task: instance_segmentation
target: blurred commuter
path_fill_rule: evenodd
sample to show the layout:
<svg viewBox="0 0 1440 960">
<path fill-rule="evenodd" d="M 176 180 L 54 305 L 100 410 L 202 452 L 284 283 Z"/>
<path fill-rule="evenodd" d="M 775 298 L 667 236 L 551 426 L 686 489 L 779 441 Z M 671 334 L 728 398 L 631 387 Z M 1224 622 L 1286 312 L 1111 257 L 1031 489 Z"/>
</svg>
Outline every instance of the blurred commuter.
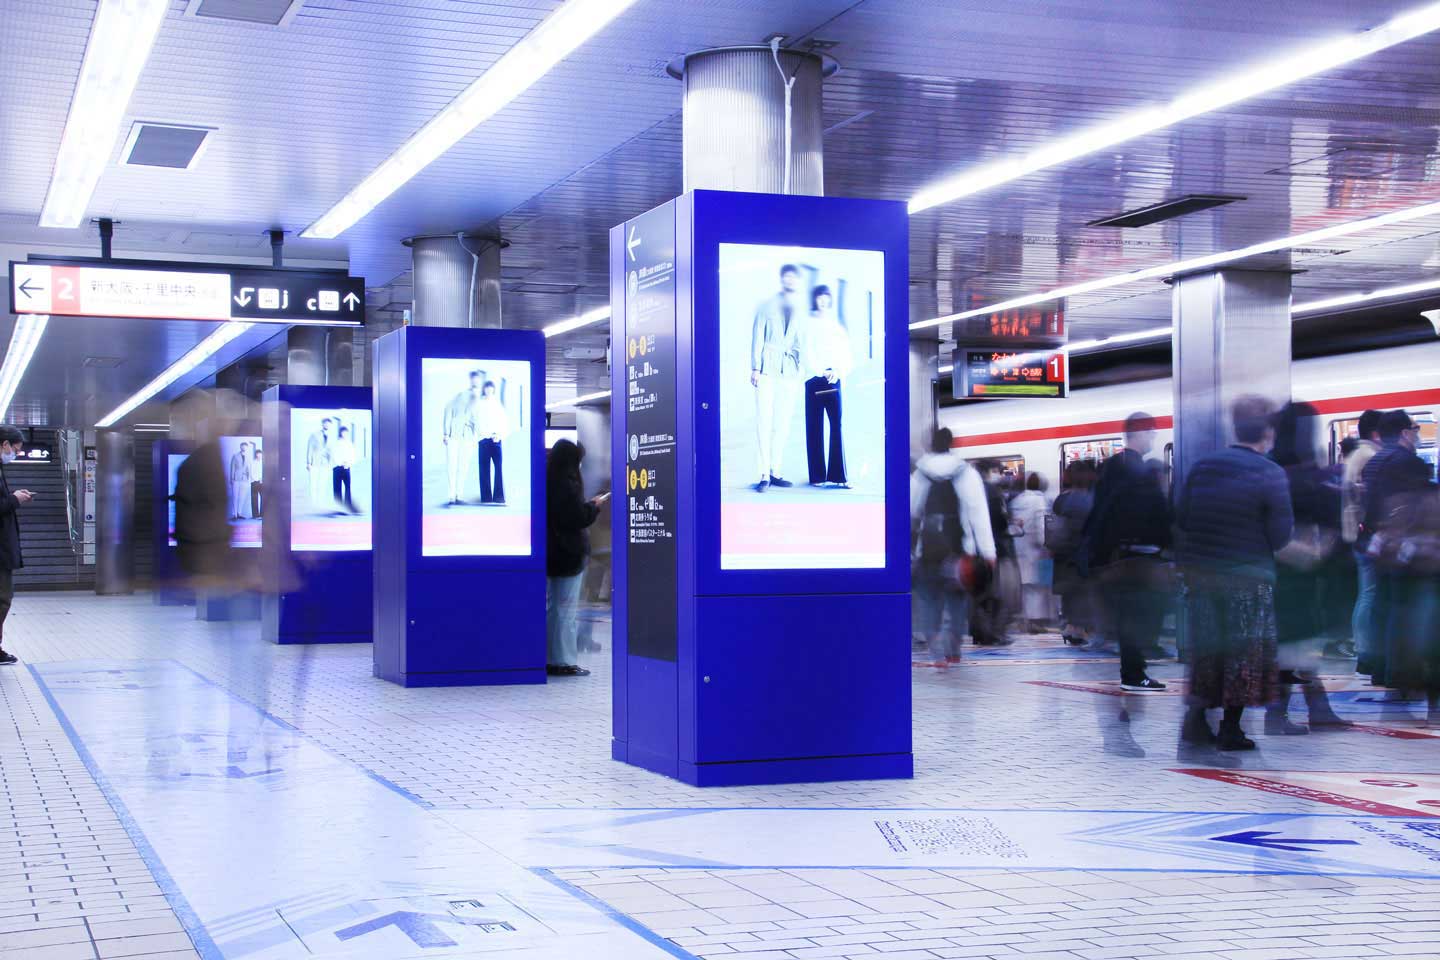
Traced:
<svg viewBox="0 0 1440 960">
<path fill-rule="evenodd" d="M 179 467 L 174 488 L 176 553 L 178 564 L 194 588 L 203 590 L 226 587 L 232 579 L 230 520 L 233 516 L 233 487 L 224 464 L 218 438 L 197 438 L 198 444 Z"/>
<path fill-rule="evenodd" d="M 555 676 L 586 676 L 590 672 L 578 666 L 577 640 L 579 595 L 589 546 L 587 530 L 598 518 L 601 507 L 610 497 L 608 493 L 586 500 L 584 496 L 580 467 L 584 449 L 571 441 L 562 438 L 551 448 L 546 462 L 547 507 L 547 674 Z"/>
<path fill-rule="evenodd" d="M 1148 692 L 1165 690 L 1166 685 L 1149 677 L 1145 655 L 1158 645 L 1158 638 L 1173 591 L 1173 576 L 1168 554 L 1172 539 L 1169 505 L 1157 473 L 1149 468 L 1146 458 L 1155 446 L 1155 419 L 1138 411 L 1125 420 L 1125 448 L 1104 462 L 1095 493 L 1094 504 L 1084 531 L 1083 562 L 1097 577 L 1105 615 L 1105 631 L 1119 646 L 1121 687 L 1127 691 Z"/>
<path fill-rule="evenodd" d="M 960 661 L 961 638 L 969 620 L 968 595 L 985 581 L 997 557 L 985 489 L 979 472 L 953 450 L 953 436 L 947 428 L 934 433 L 929 453 L 920 458 L 911 477 L 910 510 L 915 543 L 912 581 L 917 603 L 917 628 L 929 642 L 933 666 L 939 669 Z M 947 633 L 943 625 L 948 611 L 950 628 Z"/>
<path fill-rule="evenodd" d="M 1356 568 L 1356 597 L 1352 617 L 1351 633 L 1359 672 L 1368 673 L 1373 657 L 1373 611 L 1378 583 L 1374 562 L 1367 552 L 1369 536 L 1363 527 L 1365 508 L 1365 490 L 1362 471 L 1381 448 L 1379 426 L 1382 414 L 1376 410 L 1367 410 L 1359 417 L 1357 446 L 1344 460 L 1342 479 L 1342 538 L 1351 548 Z"/>
<path fill-rule="evenodd" d="M 1389 610 L 1384 633 L 1378 637 L 1383 646 L 1384 673 L 1376 676 L 1376 681 L 1393 689 L 1393 702 L 1406 702 L 1423 693 L 1428 705 L 1427 725 L 1440 728 L 1440 496 L 1433 486 L 1397 494 L 1388 499 L 1371 540 L 1371 553 L 1380 574 L 1381 593 Z"/>
<path fill-rule="evenodd" d="M 1051 619 L 1052 560 L 1044 545 L 1044 525 L 1048 510 L 1044 477 L 1032 472 L 1025 481 L 1025 488 L 1012 499 L 1009 507 L 1012 523 L 1018 532 L 1015 542 L 1021 592 L 1021 614 L 1023 630 L 1033 634 L 1048 629 Z"/>
<path fill-rule="evenodd" d="M 3 627 L 14 599 L 14 572 L 23 567 L 18 514 L 20 508 L 32 500 L 35 494 L 25 489 L 11 489 L 3 465 L 12 462 L 22 449 L 24 437 L 20 430 L 10 425 L 2 425 L 0 429 L 0 666 L 18 663 L 18 658 L 3 649 Z"/>
<path fill-rule="evenodd" d="M 1291 502 L 1294 529 L 1291 540 L 1277 554 L 1275 605 L 1279 675 L 1273 703 L 1266 709 L 1265 728 L 1266 735 L 1302 735 L 1317 727 L 1341 727 L 1346 725 L 1334 712 L 1318 675 L 1319 652 L 1316 646 L 1333 625 L 1326 619 L 1334 608 L 1323 601 L 1322 590 L 1342 548 L 1340 532 L 1342 508 L 1341 491 L 1332 474 L 1317 463 L 1318 440 L 1317 411 L 1308 403 L 1288 402 L 1275 416 L 1275 445 L 1270 458 L 1285 471 Z M 1290 721 L 1288 708 L 1293 686 L 1299 684 L 1305 697 L 1309 728 Z"/>
<path fill-rule="evenodd" d="M 1008 628 L 1019 604 L 1019 576 L 1016 558 L 1015 539 L 1011 531 L 1007 500 L 1007 476 L 1001 464 L 992 460 L 985 460 L 976 465 L 981 475 L 995 548 L 993 574 L 982 588 L 977 590 L 971 612 L 972 643 L 983 646 L 1004 646 L 1014 642 L 1008 636 Z"/>
<path fill-rule="evenodd" d="M 1082 573 L 1077 554 L 1082 541 L 1082 533 L 1094 503 L 1093 490 L 1097 473 L 1090 463 L 1078 462 L 1067 467 L 1064 477 L 1064 488 L 1056 499 L 1046 520 L 1045 546 L 1052 556 L 1052 589 L 1060 599 L 1061 634 L 1067 644 L 1079 646 L 1085 644 L 1098 635 L 1096 600 L 1092 581 Z"/>
<path fill-rule="evenodd" d="M 1421 495 L 1434 493 L 1432 470 L 1417 454 L 1419 427 L 1403 409 L 1383 413 L 1378 426 L 1382 448 L 1372 456 L 1360 474 L 1364 489 L 1362 536 L 1369 555 L 1376 561 L 1377 575 L 1376 595 L 1371 610 L 1367 657 L 1356 667 L 1359 672 L 1369 674 L 1376 685 L 1390 686 L 1396 680 L 1402 688 L 1415 689 L 1390 661 L 1392 652 L 1405 652 L 1408 639 L 1398 632 L 1424 624 L 1405 604 L 1428 602 L 1423 586 L 1424 572 L 1416 565 L 1407 563 L 1397 550 L 1387 556 L 1386 546 L 1414 537 L 1417 545 L 1423 542 L 1426 513 Z M 1385 535 L 1378 545 L 1372 541 L 1384 530 Z"/>
<path fill-rule="evenodd" d="M 1181 560 L 1186 589 L 1186 629 L 1190 661 L 1190 701 L 1182 729 L 1182 739 L 1195 745 L 1215 744 L 1221 750 L 1250 750 L 1255 746 L 1241 728 L 1244 708 L 1270 704 L 1276 683 L 1275 554 L 1290 541 L 1294 523 L 1285 471 L 1266 456 L 1274 445 L 1273 406 L 1266 398 L 1251 395 L 1238 398 L 1232 408 L 1236 444 L 1201 458 L 1185 477 L 1177 508 Z M 1224 709 L 1218 737 L 1211 731 L 1204 712 L 1214 708 Z"/>
</svg>

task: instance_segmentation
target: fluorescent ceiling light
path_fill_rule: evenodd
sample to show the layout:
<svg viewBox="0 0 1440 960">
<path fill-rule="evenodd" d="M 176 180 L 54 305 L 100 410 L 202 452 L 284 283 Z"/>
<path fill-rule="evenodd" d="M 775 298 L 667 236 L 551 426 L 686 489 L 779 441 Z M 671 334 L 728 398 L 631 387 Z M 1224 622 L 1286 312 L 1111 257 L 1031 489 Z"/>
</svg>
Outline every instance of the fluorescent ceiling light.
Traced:
<svg viewBox="0 0 1440 960">
<path fill-rule="evenodd" d="M 217 329 L 95 425 L 98 429 L 111 427 L 160 392 L 213 356 L 216 352 L 251 328 L 253 324 L 242 321 L 229 321 L 221 324 Z"/>
<path fill-rule="evenodd" d="M 547 411 L 577 406 L 583 404 L 611 397 L 611 391 L 606 390 L 578 396 L 568 399 L 547 403 L 545 408 Z"/>
<path fill-rule="evenodd" d="M 11 340 L 3 362 L 0 366 L 0 417 L 7 414 L 15 393 L 25 373 L 49 321 L 49 317 L 44 315 L 21 315 L 16 317 Z"/>
<path fill-rule="evenodd" d="M 75 228 L 81 224 L 101 174 L 110 161 L 130 99 L 171 3 L 167 0 L 100 0 L 70 107 L 39 224 L 46 227 Z"/>
<path fill-rule="evenodd" d="M 1346 64 L 1440 28 L 1440 3 L 1430 3 L 1364 32 L 1345 36 L 1295 51 L 1278 59 L 1235 71 L 1213 83 L 1197 88 L 1166 104 L 1144 109 L 1056 140 L 1028 154 L 1002 158 L 930 185 L 911 198 L 908 209 L 912 214 L 1000 185 L 1164 128 L 1205 113 L 1214 111 Z"/>
<path fill-rule="evenodd" d="M 1440 214 L 1440 201 L 1340 224 L 1232 250 L 1177 261 L 1055 288 L 1042 292 L 1013 298 L 984 307 L 910 324 L 911 330 L 933 327 L 956 321 L 1053 300 L 1094 292 L 1140 281 L 1163 278 L 1206 269 L 1268 253 L 1320 243 L 1339 237 Z"/>
<path fill-rule="evenodd" d="M 1372 301 L 1399 298 L 1432 291 L 1440 290 L 1440 279 L 1437 279 L 1379 289 L 1372 291 L 1342 295 L 1292 306 L 1292 315 L 1330 310 Z"/>
<path fill-rule="evenodd" d="M 636 0 L 569 0 L 521 40 L 327 212 L 302 232 L 301 237 L 328 239 L 338 236 L 481 124 L 539 81 L 547 72 L 633 4 Z"/>
<path fill-rule="evenodd" d="M 547 339 L 562 334 L 586 327 L 609 319 L 612 313 L 608 305 L 587 312 L 572 318 L 552 324 L 544 328 L 542 332 Z"/>
</svg>

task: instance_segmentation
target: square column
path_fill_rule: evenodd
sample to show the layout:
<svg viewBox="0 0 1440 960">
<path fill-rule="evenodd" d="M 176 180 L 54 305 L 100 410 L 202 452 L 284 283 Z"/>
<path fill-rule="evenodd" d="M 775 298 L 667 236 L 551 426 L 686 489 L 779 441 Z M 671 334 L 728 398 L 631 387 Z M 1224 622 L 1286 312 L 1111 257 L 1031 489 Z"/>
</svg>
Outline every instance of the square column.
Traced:
<svg viewBox="0 0 1440 960">
<path fill-rule="evenodd" d="M 1231 269 L 1177 277 L 1173 291 L 1174 448 L 1172 487 L 1176 489 L 1197 459 L 1234 442 L 1229 409 L 1238 396 L 1254 393 L 1269 398 L 1277 407 L 1291 400 L 1291 272 Z"/>
</svg>

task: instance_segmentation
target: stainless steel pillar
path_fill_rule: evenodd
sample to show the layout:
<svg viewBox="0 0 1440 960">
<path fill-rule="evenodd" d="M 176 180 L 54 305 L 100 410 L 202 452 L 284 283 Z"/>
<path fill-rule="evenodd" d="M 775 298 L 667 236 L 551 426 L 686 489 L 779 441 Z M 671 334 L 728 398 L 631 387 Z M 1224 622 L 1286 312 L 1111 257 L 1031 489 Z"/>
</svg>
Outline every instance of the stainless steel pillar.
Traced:
<svg viewBox="0 0 1440 960">
<path fill-rule="evenodd" d="M 119 431 L 100 431 L 97 435 L 96 530 L 96 594 L 101 595 L 133 594 L 135 569 L 133 533 L 134 521 L 135 485 L 134 441 L 132 435 Z"/>
<path fill-rule="evenodd" d="M 1238 395 L 1259 394 L 1279 405 L 1289 401 L 1291 394 L 1291 276 L 1288 271 L 1220 270 L 1214 272 L 1181 277 L 1175 281 L 1173 295 L 1174 349 L 1174 453 L 1172 483 L 1179 483 L 1199 457 L 1234 442 L 1229 408 Z"/>
<path fill-rule="evenodd" d="M 286 366 L 286 383 L 290 385 L 321 386 L 326 385 L 355 386 L 353 354 L 354 329 L 346 327 L 294 326 L 287 333 Z"/>
<path fill-rule="evenodd" d="M 938 367 L 939 340 L 913 339 L 909 343 L 909 404 L 910 456 L 912 463 L 929 450 L 932 436 L 937 426 L 937 407 L 935 385 Z"/>
<path fill-rule="evenodd" d="M 719 48 L 690 54 L 670 72 L 684 81 L 683 160 L 685 190 L 706 189 L 820 196 L 824 194 L 823 161 L 822 79 L 836 69 L 834 63 L 808 51 L 779 50 L 779 67 L 769 46 Z M 786 86 L 792 76 L 789 110 L 788 164 Z"/>
<path fill-rule="evenodd" d="M 467 327 L 501 327 L 500 254 L 502 243 L 496 238 L 447 235 L 414 238 L 405 242 L 411 247 L 414 271 L 414 324 L 424 326 Z"/>
</svg>

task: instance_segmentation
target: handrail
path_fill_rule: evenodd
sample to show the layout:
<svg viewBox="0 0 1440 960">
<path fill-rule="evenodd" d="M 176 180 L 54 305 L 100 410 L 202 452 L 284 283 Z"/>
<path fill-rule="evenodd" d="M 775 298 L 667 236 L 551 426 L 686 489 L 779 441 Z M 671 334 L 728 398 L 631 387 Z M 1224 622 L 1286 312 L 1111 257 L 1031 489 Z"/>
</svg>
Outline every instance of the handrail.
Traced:
<svg viewBox="0 0 1440 960">
<path fill-rule="evenodd" d="M 65 502 L 67 521 L 67 532 L 72 554 L 79 558 L 82 553 L 80 542 L 82 534 L 77 528 L 76 520 L 77 514 L 75 507 L 74 481 L 76 474 L 72 473 L 70 456 L 72 444 L 69 435 L 71 431 L 59 430 L 57 434 L 65 493 Z"/>
</svg>

